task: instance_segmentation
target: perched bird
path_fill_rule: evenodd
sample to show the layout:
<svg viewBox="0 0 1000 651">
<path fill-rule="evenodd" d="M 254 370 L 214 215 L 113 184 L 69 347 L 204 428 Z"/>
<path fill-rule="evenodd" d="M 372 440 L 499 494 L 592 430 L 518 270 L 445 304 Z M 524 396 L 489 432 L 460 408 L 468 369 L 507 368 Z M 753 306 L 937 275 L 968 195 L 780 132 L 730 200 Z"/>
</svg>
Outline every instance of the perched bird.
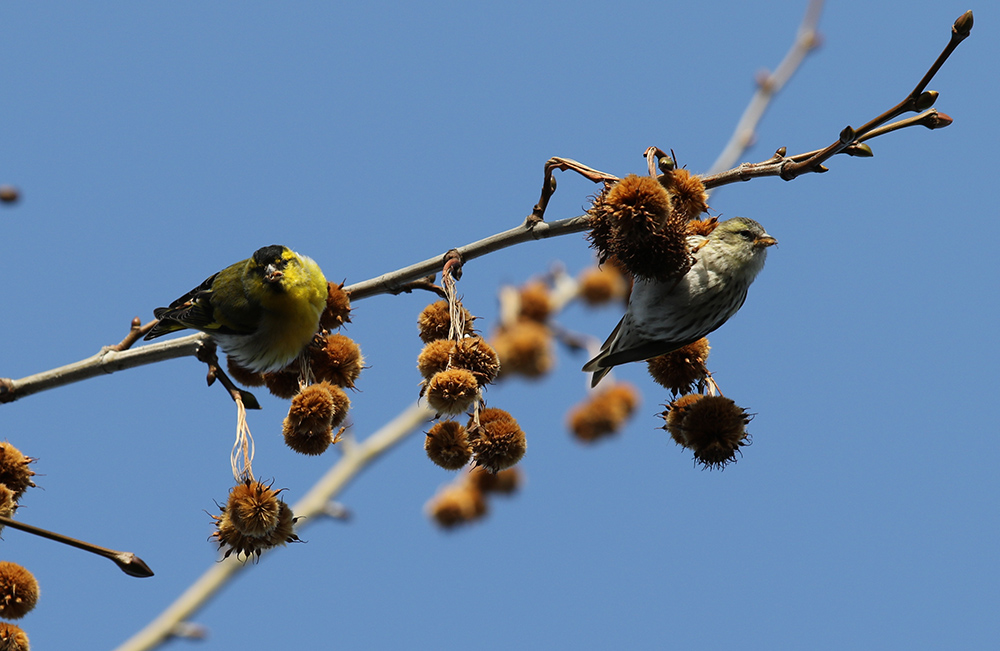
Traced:
<svg viewBox="0 0 1000 651">
<path fill-rule="evenodd" d="M 326 305 L 327 282 L 319 266 L 311 258 L 300 255 L 283 246 L 273 245 L 259 249 L 248 259 L 235 263 L 205 280 L 202 284 L 165 307 L 154 309 L 154 315 L 159 321 L 146 336 L 147 340 L 186 328 L 207 332 L 229 356 L 241 366 L 255 372 L 279 371 L 294 360 L 310 342 L 318 329 L 320 317 Z"/>
<path fill-rule="evenodd" d="M 692 235 L 686 239 L 696 261 L 684 276 L 672 282 L 636 279 L 625 315 L 603 345 L 600 353 L 583 367 L 583 371 L 593 373 L 591 387 L 595 386 L 615 365 L 649 359 L 672 351 L 694 342 L 720 327 L 742 307 L 750 285 L 764 265 L 767 248 L 777 243 L 755 220 L 738 217 L 720 223 L 708 236 Z"/>
</svg>

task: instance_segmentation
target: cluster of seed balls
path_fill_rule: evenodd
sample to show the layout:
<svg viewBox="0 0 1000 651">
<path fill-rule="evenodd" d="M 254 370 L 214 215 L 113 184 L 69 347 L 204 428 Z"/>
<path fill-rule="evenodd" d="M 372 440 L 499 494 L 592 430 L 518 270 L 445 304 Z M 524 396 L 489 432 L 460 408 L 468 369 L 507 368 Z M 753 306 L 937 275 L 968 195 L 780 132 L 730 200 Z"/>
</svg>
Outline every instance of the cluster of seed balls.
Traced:
<svg viewBox="0 0 1000 651">
<path fill-rule="evenodd" d="M 283 425 L 284 442 L 294 451 L 308 455 L 320 455 L 338 440 L 338 429 L 344 421 L 350 407 L 350 400 L 344 389 L 353 388 L 364 366 L 364 360 L 358 345 L 347 336 L 332 331 L 349 322 L 351 308 L 349 298 L 340 285 L 329 283 L 327 305 L 320 321 L 320 330 L 305 351 L 311 382 L 303 384 L 301 380 L 301 364 L 298 359 L 281 371 L 261 374 L 251 372 L 228 360 L 228 367 L 234 379 L 246 386 L 266 386 L 274 396 L 292 401 Z"/>
<path fill-rule="evenodd" d="M 471 413 L 466 424 L 450 419 L 440 420 L 429 429 L 425 442 L 425 450 L 432 461 L 443 468 L 454 470 L 460 469 L 471 461 L 494 473 L 515 465 L 526 452 L 526 437 L 517 422 L 507 411 L 494 408 L 482 408 L 482 390 L 496 379 L 500 371 L 500 362 L 495 349 L 473 330 L 473 318 L 462 305 L 455 305 L 461 324 L 453 329 L 451 311 L 447 301 L 442 300 L 427 306 L 418 317 L 419 335 L 425 345 L 418 357 L 417 366 L 423 378 L 421 392 L 429 405 L 441 415 L 457 415 Z"/>
<path fill-rule="evenodd" d="M 34 608 L 39 596 L 39 586 L 33 574 L 22 566 L 12 562 L 0 561 L 0 619 L 20 619 Z M 0 442 L 0 515 L 11 518 L 16 511 L 20 499 L 28 488 L 35 486 L 32 478 L 35 474 L 28 465 L 36 460 L 26 456 L 8 442 Z M 7 622 L 0 622 L 0 650 L 27 651 L 29 647 L 28 637 L 20 627 Z"/>
</svg>

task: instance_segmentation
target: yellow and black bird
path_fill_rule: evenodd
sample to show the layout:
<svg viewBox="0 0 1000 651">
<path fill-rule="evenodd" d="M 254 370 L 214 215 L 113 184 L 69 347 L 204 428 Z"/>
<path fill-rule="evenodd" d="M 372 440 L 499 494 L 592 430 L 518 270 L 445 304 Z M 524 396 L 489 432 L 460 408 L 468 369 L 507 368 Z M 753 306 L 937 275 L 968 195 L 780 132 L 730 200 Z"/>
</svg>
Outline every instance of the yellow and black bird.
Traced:
<svg viewBox="0 0 1000 651">
<path fill-rule="evenodd" d="M 180 330 L 190 328 L 209 334 L 226 354 L 241 366 L 255 372 L 266 372 L 280 370 L 296 359 L 318 330 L 320 317 L 326 305 L 327 282 L 317 262 L 280 245 L 271 245 L 257 250 L 250 258 L 233 264 L 205 280 L 202 284 L 165 307 L 154 309 L 154 315 L 159 321 L 146 336 L 147 340 Z"/>
</svg>

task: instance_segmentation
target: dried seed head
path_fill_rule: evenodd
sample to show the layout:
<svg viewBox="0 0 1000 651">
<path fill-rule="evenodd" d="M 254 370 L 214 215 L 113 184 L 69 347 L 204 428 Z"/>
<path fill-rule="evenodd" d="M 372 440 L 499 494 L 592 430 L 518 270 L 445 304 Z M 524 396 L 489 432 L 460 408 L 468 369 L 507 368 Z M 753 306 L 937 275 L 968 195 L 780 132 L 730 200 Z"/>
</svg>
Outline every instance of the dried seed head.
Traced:
<svg viewBox="0 0 1000 651">
<path fill-rule="evenodd" d="M 492 344 L 498 354 L 503 374 L 515 374 L 533 378 L 539 377 L 550 371 L 554 364 L 554 355 L 552 349 L 552 337 L 549 329 L 545 325 L 529 320 L 519 320 L 513 324 L 497 331 L 492 340 Z"/>
<path fill-rule="evenodd" d="M 321 454 L 337 440 L 332 431 L 344 421 L 350 406 L 350 400 L 341 388 L 328 382 L 306 386 L 293 400 L 283 424 L 283 434 L 285 442 L 291 449 L 302 454 L 313 455 Z"/>
<path fill-rule="evenodd" d="M 469 523 L 484 516 L 487 512 L 487 505 L 482 493 L 466 485 L 449 485 L 442 489 L 428 502 L 426 509 L 429 516 L 433 518 L 438 525 L 444 528 L 449 529 L 461 524 Z"/>
<path fill-rule="evenodd" d="M 19 619 L 32 610 L 36 605 L 39 595 L 39 587 L 37 581 L 31 572 L 20 565 L 7 561 L 0 561 L 0 617 L 8 619 Z"/>
<path fill-rule="evenodd" d="M 690 269 L 692 262 L 686 241 L 685 218 L 673 212 L 671 196 L 655 178 L 629 175 L 597 198 L 589 212 L 591 225 L 590 238 L 593 247 L 597 249 L 601 263 L 612 256 L 616 256 L 627 271 L 637 276 L 667 281 L 683 276 Z"/>
<path fill-rule="evenodd" d="M 351 321 L 350 317 L 351 307 L 348 294 L 343 289 L 343 283 L 337 285 L 333 283 L 328 283 L 328 294 L 326 307 L 320 318 L 320 327 L 327 330 L 334 330 Z"/>
<path fill-rule="evenodd" d="M 19 627 L 13 624 L 6 622 L 0 622 L 0 650 L 5 651 L 29 651 L 30 647 L 28 638 L 24 631 Z"/>
<path fill-rule="evenodd" d="M 523 481 L 522 474 L 518 467 L 509 468 L 496 473 L 492 473 L 481 467 L 473 467 L 468 476 L 468 482 L 474 486 L 483 494 L 502 494 L 507 495 L 512 494 L 518 490 Z"/>
<path fill-rule="evenodd" d="M 683 220 L 695 220 L 708 210 L 707 197 L 703 183 L 698 176 L 691 174 L 687 169 L 674 169 L 660 177 L 659 181 L 667 190 L 671 197 L 672 208 L 675 215 Z"/>
<path fill-rule="evenodd" d="M 223 557 L 227 558 L 234 553 L 245 560 L 260 556 L 262 552 L 273 547 L 299 540 L 293 530 L 295 519 L 290 508 L 284 502 L 279 500 L 277 517 L 275 525 L 262 537 L 246 535 L 235 525 L 228 509 L 224 507 L 221 514 L 213 517 L 216 528 L 210 538 L 219 544 L 219 549 L 226 548 Z"/>
<path fill-rule="evenodd" d="M 429 405 L 439 413 L 444 414 L 457 414 L 462 413 L 470 407 L 478 395 L 478 381 L 471 371 L 464 369 L 453 368 L 438 373 L 431 377 L 426 386 L 425 396 Z"/>
<path fill-rule="evenodd" d="M 465 466 L 471 457 L 471 450 L 465 428 L 458 422 L 448 420 L 435 423 L 427 433 L 424 447 L 429 458 L 437 465 L 448 470 L 457 470 Z"/>
<path fill-rule="evenodd" d="M 603 305 L 613 300 L 624 300 L 628 293 L 628 281 L 615 265 L 606 264 L 604 265 L 591 267 L 583 271 L 578 278 L 579 288 L 579 294 L 586 304 L 593 306 Z"/>
<path fill-rule="evenodd" d="M 480 386 L 492 383 L 497 377 L 500 371 L 500 363 L 498 353 L 481 337 L 476 336 L 464 338 L 455 345 L 452 357 L 452 366 L 467 369 L 475 376 Z"/>
<path fill-rule="evenodd" d="M 455 347 L 454 341 L 447 339 L 439 339 L 427 343 L 421 352 L 418 357 L 417 364 L 418 369 L 424 379 L 428 379 L 435 374 L 447 369 L 453 351 Z"/>
<path fill-rule="evenodd" d="M 695 458 L 708 468 L 722 467 L 735 460 L 736 453 L 745 443 L 747 436 L 745 429 L 750 420 L 744 409 L 738 406 L 730 399 L 723 396 L 703 396 L 699 399 L 685 402 L 689 395 L 672 402 L 666 415 L 666 427 L 677 441 L 694 452 Z M 677 404 L 685 401 L 682 405 Z"/>
<path fill-rule="evenodd" d="M 674 395 L 686 393 L 690 391 L 694 383 L 704 380 L 708 374 L 705 365 L 710 349 L 708 338 L 703 338 L 698 341 L 666 354 L 647 360 L 648 373 L 659 384 L 672 391 Z"/>
<path fill-rule="evenodd" d="M 13 493 L 15 501 L 19 500 L 27 488 L 36 486 L 31 478 L 36 474 L 28 467 L 35 459 L 23 455 L 18 449 L 8 442 L 0 442 L 0 483 L 5 484 Z"/>
<path fill-rule="evenodd" d="M 520 290 L 520 317 L 543 323 L 549 318 L 553 308 L 549 287 L 541 281 L 533 281 L 523 286 Z"/>
<path fill-rule="evenodd" d="M 447 301 L 441 300 L 427 306 L 418 317 L 419 334 L 422 341 L 429 343 L 437 339 L 447 339 L 449 335 L 451 320 Z M 465 308 L 461 307 L 465 325 L 463 334 L 473 334 L 473 324 L 474 318 Z"/>
<path fill-rule="evenodd" d="M 473 452 L 475 464 L 495 473 L 512 466 L 519 462 L 526 452 L 526 440 L 525 435 L 514 418 L 508 413 L 498 409 L 480 411 L 480 421 L 477 427 L 472 419 L 467 426 L 469 442 Z"/>
<path fill-rule="evenodd" d="M 579 441 L 589 443 L 619 432 L 634 412 L 639 403 L 639 393 L 632 385 L 620 382 L 593 393 L 586 401 L 572 409 L 568 418 L 569 429 Z"/>
<path fill-rule="evenodd" d="M 264 385 L 264 374 L 251 371 L 238 364 L 232 357 L 227 356 L 227 367 L 230 377 L 238 383 L 244 386 L 251 387 L 258 387 Z"/>
<path fill-rule="evenodd" d="M 292 399 L 299 391 L 299 372 L 297 363 L 279 371 L 264 373 L 264 384 L 270 392 L 277 397 L 283 399 Z"/>
<path fill-rule="evenodd" d="M 259 481 L 247 480 L 243 483 L 239 484 L 231 488 L 225 509 L 229 516 L 232 523 L 242 535 L 257 538 L 265 537 L 277 526 L 280 501 L 277 496 L 280 491 L 276 491 Z"/>
<path fill-rule="evenodd" d="M 326 335 L 322 340 L 322 347 L 310 346 L 308 350 L 311 368 L 315 377 L 319 381 L 327 381 L 340 387 L 354 388 L 354 384 L 363 369 L 364 360 L 359 347 L 353 340 L 341 333 Z"/>
</svg>

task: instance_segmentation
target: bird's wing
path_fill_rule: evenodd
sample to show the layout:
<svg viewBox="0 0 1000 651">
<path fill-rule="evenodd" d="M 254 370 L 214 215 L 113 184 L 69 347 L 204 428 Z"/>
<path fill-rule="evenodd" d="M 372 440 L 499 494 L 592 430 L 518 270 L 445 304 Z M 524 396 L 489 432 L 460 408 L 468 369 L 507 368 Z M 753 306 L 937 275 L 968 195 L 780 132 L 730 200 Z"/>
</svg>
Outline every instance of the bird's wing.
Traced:
<svg viewBox="0 0 1000 651">
<path fill-rule="evenodd" d="M 162 307 L 154 309 L 154 316 L 161 321 L 143 338 L 148 340 L 183 329 L 188 328 L 222 334 L 248 334 L 219 323 L 212 302 L 212 285 L 219 274 L 217 273 L 207 279 L 197 287 L 174 301 L 167 307 Z"/>
</svg>

